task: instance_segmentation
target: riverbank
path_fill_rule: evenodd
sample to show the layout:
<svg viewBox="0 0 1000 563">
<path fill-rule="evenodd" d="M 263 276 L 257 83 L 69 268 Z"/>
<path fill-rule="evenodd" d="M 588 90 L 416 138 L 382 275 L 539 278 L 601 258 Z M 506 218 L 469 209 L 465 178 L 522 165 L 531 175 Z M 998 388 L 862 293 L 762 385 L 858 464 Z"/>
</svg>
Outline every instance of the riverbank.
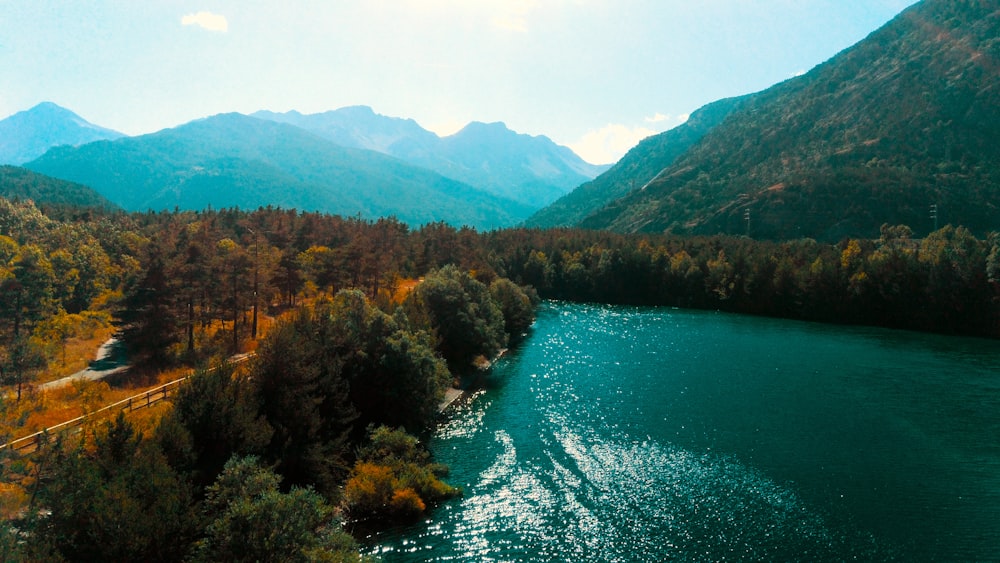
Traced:
<svg viewBox="0 0 1000 563">
<path fill-rule="evenodd" d="M 449 387 L 445 392 L 444 400 L 439 404 L 438 411 L 441 413 L 445 412 L 450 406 L 463 397 L 465 393 L 463 390 L 453 387 Z"/>
<path fill-rule="evenodd" d="M 464 389 L 456 387 L 450 387 L 446 389 L 444 398 L 439 405 L 438 409 L 439 413 L 443 413 L 451 407 L 465 400 L 472 395 L 476 391 L 482 388 L 482 378 L 489 372 L 493 365 L 507 353 L 508 348 L 502 348 L 491 361 L 481 357 L 475 362 L 476 370 L 470 378 L 469 383 Z"/>
</svg>

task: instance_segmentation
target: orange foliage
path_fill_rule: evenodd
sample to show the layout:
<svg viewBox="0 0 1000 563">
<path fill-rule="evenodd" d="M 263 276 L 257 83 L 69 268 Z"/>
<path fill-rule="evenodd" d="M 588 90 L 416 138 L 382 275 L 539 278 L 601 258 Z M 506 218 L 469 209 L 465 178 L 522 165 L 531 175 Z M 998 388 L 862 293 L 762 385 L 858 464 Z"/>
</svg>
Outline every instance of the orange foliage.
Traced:
<svg viewBox="0 0 1000 563">
<path fill-rule="evenodd" d="M 390 508 L 393 513 L 400 516 L 407 517 L 417 516 L 425 511 L 426 505 L 416 492 L 411 488 L 404 488 L 395 491 L 390 502 Z"/>
<path fill-rule="evenodd" d="M 422 282 L 422 279 L 400 279 L 395 292 L 391 299 L 395 303 L 402 303 L 413 289 Z"/>
<path fill-rule="evenodd" d="M 358 463 L 346 485 L 344 494 L 346 503 L 355 511 L 364 514 L 380 513 L 389 503 L 393 495 L 393 472 L 391 468 L 370 463 Z"/>
</svg>

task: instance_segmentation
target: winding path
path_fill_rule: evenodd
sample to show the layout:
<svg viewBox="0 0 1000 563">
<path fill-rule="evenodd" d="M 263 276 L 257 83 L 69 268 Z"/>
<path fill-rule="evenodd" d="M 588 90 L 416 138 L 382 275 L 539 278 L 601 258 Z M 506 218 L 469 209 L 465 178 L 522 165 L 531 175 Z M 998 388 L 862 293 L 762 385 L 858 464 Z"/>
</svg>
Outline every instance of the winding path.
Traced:
<svg viewBox="0 0 1000 563">
<path fill-rule="evenodd" d="M 75 381 L 87 380 L 92 381 L 101 380 L 114 374 L 127 370 L 129 366 L 121 354 L 116 354 L 119 341 L 113 337 L 103 343 L 98 349 L 95 360 L 90 363 L 89 367 L 73 374 L 53 381 L 38 385 L 39 390 L 50 390 L 59 388 L 69 385 Z"/>
</svg>

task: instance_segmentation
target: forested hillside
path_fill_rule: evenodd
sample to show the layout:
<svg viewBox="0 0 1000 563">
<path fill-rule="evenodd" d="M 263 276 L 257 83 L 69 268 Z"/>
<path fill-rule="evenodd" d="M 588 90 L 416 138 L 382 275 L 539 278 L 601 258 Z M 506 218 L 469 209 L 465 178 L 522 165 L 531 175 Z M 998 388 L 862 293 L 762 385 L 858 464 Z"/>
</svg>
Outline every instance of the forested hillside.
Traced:
<svg viewBox="0 0 1000 563">
<path fill-rule="evenodd" d="M 434 421 L 445 388 L 530 331 L 536 297 L 701 308 L 831 322 L 855 323 L 1000 337 L 1000 234 L 977 239 L 968 229 L 948 225 L 920 240 L 908 227 L 883 225 L 879 237 L 826 244 L 807 239 L 772 244 L 743 237 L 674 237 L 562 229 L 480 232 L 433 223 L 414 230 L 391 218 L 374 221 L 269 208 L 147 213 L 100 212 L 47 216 L 30 202 L 0 199 L 0 340 L 4 389 L 0 410 L 8 434 L 16 432 L 26 405 L 40 405 L 31 382 L 57 356 L 61 341 L 90 325 L 116 323 L 136 365 L 120 384 L 170 366 L 211 364 L 236 352 L 257 350 L 251 362 L 198 374 L 184 384 L 166 415 L 142 429 L 124 418 L 58 438 L 37 457 L 5 461 L 0 508 L 17 521 L 1 525 L 0 552 L 13 560 L 228 560 L 278 554 L 283 561 L 320 556 L 359 559 L 338 515 L 374 523 L 414 519 L 457 491 L 441 481 L 445 474 L 413 437 Z M 266 335 L 256 321 L 269 318 Z"/>
<path fill-rule="evenodd" d="M 4 396 L 0 404 L 5 442 L 29 413 L 22 410 L 22 387 L 30 397 L 33 377 L 53 358 L 60 342 L 84 325 L 114 320 L 134 364 L 123 384 L 172 365 L 214 363 L 236 352 L 257 349 L 245 370 L 228 365 L 193 376 L 173 400 L 174 408 L 144 432 L 123 417 L 73 435 L 61 435 L 34 458 L 5 461 L 0 502 L 18 521 L 0 523 L 0 551 L 6 560 L 264 560 L 359 560 L 353 540 L 342 531 L 340 514 L 362 522 L 409 521 L 457 491 L 440 480 L 445 472 L 404 428 L 419 434 L 435 420 L 446 389 L 522 336 L 533 320 L 534 295 L 485 268 L 477 277 L 457 267 L 478 245 L 478 234 L 437 224 L 415 233 L 396 220 L 367 221 L 277 210 L 81 215 L 64 222 L 45 216 L 32 203 L 0 200 L 0 289 L 3 295 L 0 334 Z M 420 273 L 420 283 L 403 292 L 398 284 L 403 272 Z M 267 334 L 257 334 L 258 314 L 274 319 Z"/>
<path fill-rule="evenodd" d="M 92 189 L 86 186 L 60 180 L 36 173 L 24 168 L 12 166 L 0 166 L 0 196 L 9 200 L 31 200 L 41 207 L 65 207 L 114 209 L 115 205 Z"/>
<path fill-rule="evenodd" d="M 777 240 L 804 237 L 833 242 L 846 237 L 876 237 L 881 224 L 907 224 L 922 235 L 935 229 L 932 207 L 940 223 L 961 223 L 981 235 L 995 228 L 1000 214 L 1000 149 L 995 141 L 1000 135 L 1000 75 L 996 71 L 1000 55 L 1000 10 L 995 3 L 925 0 L 908 9 L 864 40 L 807 73 L 749 97 L 745 103 L 642 190 L 638 190 L 594 213 L 580 224 L 588 228 L 607 228 L 627 232 L 663 232 L 699 234 L 744 234 Z"/>
<path fill-rule="evenodd" d="M 593 212 L 630 193 L 643 187 L 659 174 L 669 168 L 677 158 L 681 156 L 743 103 L 748 97 L 737 97 L 713 102 L 692 113 L 686 122 L 663 133 L 649 137 L 641 141 L 607 171 L 591 181 L 583 184 L 551 204 L 529 217 L 525 224 L 534 227 L 569 227 L 578 224 Z"/>
</svg>

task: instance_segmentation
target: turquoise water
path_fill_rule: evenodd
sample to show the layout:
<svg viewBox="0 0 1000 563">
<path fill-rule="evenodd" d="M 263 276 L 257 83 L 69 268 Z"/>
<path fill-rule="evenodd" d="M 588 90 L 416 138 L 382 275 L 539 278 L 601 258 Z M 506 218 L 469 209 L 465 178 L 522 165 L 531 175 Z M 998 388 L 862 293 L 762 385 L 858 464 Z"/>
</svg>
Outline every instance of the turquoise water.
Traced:
<svg viewBox="0 0 1000 563">
<path fill-rule="evenodd" d="M 1000 342 L 873 329 L 841 327 L 695 311 L 555 303 L 544 304 L 529 339 L 495 366 L 484 390 L 456 409 L 430 440 L 436 459 L 451 466 L 450 482 L 464 487 L 465 495 L 434 510 L 426 521 L 368 538 L 369 549 L 387 561 L 763 561 L 1000 560 Z"/>
</svg>

